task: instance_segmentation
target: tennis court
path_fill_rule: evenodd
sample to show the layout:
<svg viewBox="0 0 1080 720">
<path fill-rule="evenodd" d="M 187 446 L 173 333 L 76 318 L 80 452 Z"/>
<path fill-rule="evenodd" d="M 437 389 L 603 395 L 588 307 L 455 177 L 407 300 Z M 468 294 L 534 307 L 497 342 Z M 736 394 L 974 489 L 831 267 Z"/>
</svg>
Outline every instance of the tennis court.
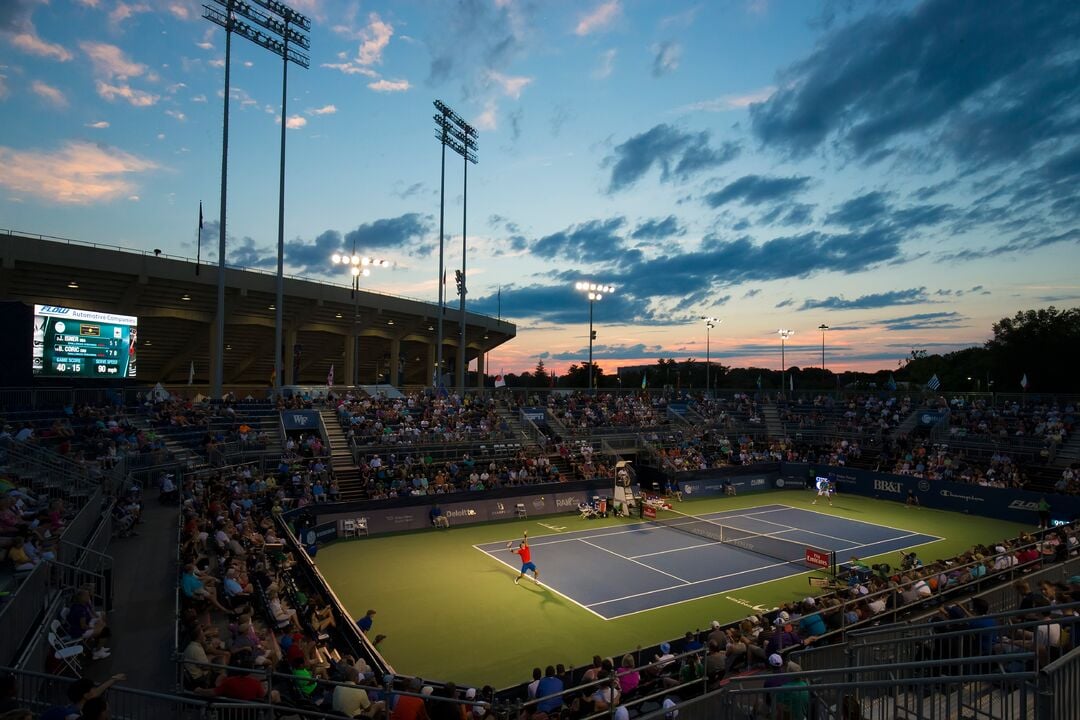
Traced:
<svg viewBox="0 0 1080 720">
<path fill-rule="evenodd" d="M 807 546 L 836 552 L 839 563 L 854 555 L 868 557 L 942 540 L 936 536 L 829 515 L 786 505 L 771 504 L 743 509 L 703 514 L 667 526 L 648 521 L 533 537 L 528 540 L 545 587 L 603 619 L 610 620 L 808 572 L 807 567 L 772 548 L 765 551 L 786 560 L 781 561 L 727 542 L 723 543 L 690 534 L 700 534 L 695 517 L 724 524 L 725 530 L 751 539 L 752 546 L 758 537 L 793 547 Z M 510 553 L 505 540 L 473 546 L 517 573 L 521 565 L 517 556 Z"/>
</svg>

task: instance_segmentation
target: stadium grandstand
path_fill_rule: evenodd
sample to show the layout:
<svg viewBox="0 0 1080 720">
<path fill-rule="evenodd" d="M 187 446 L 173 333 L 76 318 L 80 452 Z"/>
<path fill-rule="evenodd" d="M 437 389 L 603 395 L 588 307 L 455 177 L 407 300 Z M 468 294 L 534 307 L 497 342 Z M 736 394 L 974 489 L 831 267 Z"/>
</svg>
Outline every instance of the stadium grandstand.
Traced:
<svg viewBox="0 0 1080 720">
<path fill-rule="evenodd" d="M 470 314 L 470 357 L 479 358 L 479 378 L 463 389 L 428 388 L 434 308 L 424 303 L 296 279 L 286 280 L 288 343 L 304 346 L 280 396 L 269 395 L 272 276 L 230 268 L 226 359 L 209 354 L 215 269 L 168 257 L 9 234 L 0 238 L 7 336 L 26 336 L 25 361 L 0 391 L 3 546 L 0 652 L 5 708 L 46 718 L 228 713 L 229 717 L 500 718 L 895 718 L 1061 718 L 1073 716 L 1080 593 L 1080 506 L 1075 397 L 917 391 L 609 390 L 486 388 L 482 353 L 514 337 L 514 325 Z M 138 318 L 138 376 L 118 380 L 47 378 L 28 373 L 41 305 Z M 227 366 L 224 398 L 210 398 L 198 375 L 219 360 Z M 519 552 L 527 541 L 539 576 L 515 586 Z M 360 382 L 326 384 L 334 362 Z M 104 324 L 81 320 L 80 336 L 102 337 Z M 349 355 L 354 302 L 360 348 Z M 371 358 L 391 358 L 385 377 Z"/>
</svg>

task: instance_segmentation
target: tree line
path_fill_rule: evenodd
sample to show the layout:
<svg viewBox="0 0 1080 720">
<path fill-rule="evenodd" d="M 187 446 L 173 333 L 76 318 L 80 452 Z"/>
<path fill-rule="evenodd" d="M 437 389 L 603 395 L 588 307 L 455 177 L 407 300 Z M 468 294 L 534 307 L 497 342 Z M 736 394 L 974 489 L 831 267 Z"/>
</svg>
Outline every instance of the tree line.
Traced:
<svg viewBox="0 0 1080 720">
<path fill-rule="evenodd" d="M 922 388 L 936 375 L 942 392 L 1021 392 L 1026 377 L 1027 392 L 1080 393 L 1080 308 L 1060 310 L 1052 306 L 1044 309 L 1021 311 L 992 324 L 992 337 L 982 345 L 943 354 L 932 354 L 916 346 L 894 367 L 871 372 L 833 372 L 827 368 L 790 366 L 784 376 L 779 369 L 729 366 L 713 361 L 709 370 L 709 386 L 717 390 L 750 389 L 779 390 L 785 382 L 797 390 L 833 390 L 841 388 Z M 661 358 L 646 368 L 624 370 L 620 375 L 605 373 L 599 365 L 592 370 L 596 387 L 604 389 L 640 389 L 644 377 L 645 387 L 703 391 L 706 387 L 706 363 L 699 359 Z M 588 387 L 589 363 L 572 364 L 565 374 L 553 376 L 541 358 L 532 372 L 505 375 L 508 388 L 583 388 Z"/>
</svg>

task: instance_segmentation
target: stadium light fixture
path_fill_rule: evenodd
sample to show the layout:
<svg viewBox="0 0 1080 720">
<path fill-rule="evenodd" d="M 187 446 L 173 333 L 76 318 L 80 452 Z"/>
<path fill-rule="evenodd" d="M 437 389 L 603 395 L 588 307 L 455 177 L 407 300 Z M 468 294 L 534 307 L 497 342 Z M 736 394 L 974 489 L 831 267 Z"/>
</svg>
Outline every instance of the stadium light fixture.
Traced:
<svg viewBox="0 0 1080 720">
<path fill-rule="evenodd" d="M 220 359 L 224 341 L 225 313 L 225 279 L 227 204 L 227 184 L 231 49 L 231 38 L 234 33 L 275 54 L 283 59 L 280 141 L 278 216 L 278 239 L 274 366 L 274 393 L 279 396 L 283 379 L 284 213 L 288 70 L 289 62 L 306 69 L 311 65 L 306 51 L 311 50 L 307 34 L 311 28 L 310 20 L 283 3 L 273 0 L 211 0 L 215 5 L 203 4 L 203 17 L 225 29 L 226 37 L 223 112 L 223 137 L 219 229 L 217 321 L 216 344 L 219 359 L 213 373 L 213 394 L 216 399 L 222 397 L 224 363 Z"/>
<path fill-rule="evenodd" d="M 710 371 L 711 369 L 710 344 L 710 330 L 722 323 L 721 319 L 714 317 L 700 316 L 700 319 L 705 322 L 707 337 L 706 381 L 706 395 L 711 397 Z"/>
<path fill-rule="evenodd" d="M 593 309 L 594 303 L 603 299 L 605 294 L 610 295 L 615 292 L 614 286 L 589 282 L 576 282 L 575 289 L 580 292 L 584 292 L 589 301 L 589 369 L 588 373 L 589 391 L 593 393 L 593 343 L 596 334 L 593 328 Z"/>
<path fill-rule="evenodd" d="M 437 366 L 433 379 L 433 387 L 437 388 L 441 381 L 443 365 L 443 323 L 445 296 L 444 243 L 445 173 L 446 147 L 448 147 L 463 158 L 463 207 L 462 262 L 461 270 L 455 273 L 457 289 L 459 298 L 460 326 L 457 366 L 457 385 L 459 393 L 464 394 L 465 386 L 466 339 L 466 310 L 467 210 L 467 191 L 468 165 L 477 163 L 478 131 L 440 100 L 435 100 L 435 135 L 441 145 L 440 212 L 440 246 L 438 280 L 439 285 L 438 302 Z"/>
<path fill-rule="evenodd" d="M 79 285 L 77 281 L 76 280 L 72 280 L 68 282 L 67 287 L 71 289 L 78 289 Z"/>
<path fill-rule="evenodd" d="M 796 331 L 782 328 L 777 330 L 777 334 L 780 335 L 782 351 L 782 383 L 781 392 L 784 392 L 786 385 L 786 374 L 785 351 L 785 341 L 794 336 L 795 332 Z"/>
<path fill-rule="evenodd" d="M 357 254 L 354 239 L 351 253 L 334 252 L 330 257 L 331 262 L 334 266 L 344 268 L 351 275 L 350 295 L 353 300 L 354 311 L 352 337 L 351 341 L 354 352 L 353 369 L 353 377 L 348 380 L 354 385 L 359 385 L 359 366 L 358 359 L 359 349 L 357 332 L 359 323 L 358 302 L 358 293 L 360 278 L 370 276 L 371 272 L 370 267 L 390 267 L 394 264 L 389 260 L 375 259 Z M 342 314 L 337 312 L 336 317 L 341 318 Z"/>
</svg>

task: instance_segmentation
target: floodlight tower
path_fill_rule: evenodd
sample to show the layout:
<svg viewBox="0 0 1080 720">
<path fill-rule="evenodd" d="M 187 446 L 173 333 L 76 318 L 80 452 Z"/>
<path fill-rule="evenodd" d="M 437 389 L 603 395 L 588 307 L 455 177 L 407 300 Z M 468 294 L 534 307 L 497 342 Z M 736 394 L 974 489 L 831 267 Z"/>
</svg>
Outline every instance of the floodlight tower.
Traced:
<svg viewBox="0 0 1080 720">
<path fill-rule="evenodd" d="M 307 33 L 311 26 L 308 18 L 276 0 L 250 0 L 261 9 L 239 0 L 211 0 L 225 10 L 205 4 L 203 17 L 226 29 L 226 43 L 223 112 L 223 137 L 219 231 L 216 353 L 218 358 L 213 375 L 213 396 L 222 397 L 224 359 L 226 223 L 231 47 L 231 35 L 235 33 L 283 58 L 279 188 L 278 247 L 275 317 L 274 390 L 279 393 L 282 381 L 283 280 L 285 162 L 285 138 L 287 118 L 287 65 L 292 62 L 306 69 L 310 66 L 308 56 L 289 43 L 306 51 L 310 49 Z M 253 28 L 246 20 L 259 27 Z"/>
<path fill-rule="evenodd" d="M 782 328 L 777 330 L 777 334 L 780 335 L 782 351 L 782 392 L 786 387 L 786 374 L 785 351 L 785 341 L 794 336 L 795 332 L 796 331 Z"/>
<path fill-rule="evenodd" d="M 818 328 L 822 333 L 822 369 L 824 374 L 826 368 L 825 363 L 825 333 L 830 329 L 829 326 L 823 323 Z"/>
<path fill-rule="evenodd" d="M 576 290 L 586 293 L 589 301 L 589 365 L 588 380 L 590 393 L 594 391 L 594 386 L 593 376 L 594 372 L 593 365 L 593 342 L 596 336 L 593 326 L 593 307 L 595 302 L 602 300 L 605 294 L 611 295 L 615 290 L 614 286 L 598 284 L 589 282 L 579 282 L 574 285 Z"/>
<path fill-rule="evenodd" d="M 372 267 L 390 267 L 393 262 L 383 259 L 379 259 L 357 255 L 354 236 L 352 254 L 333 253 L 330 259 L 335 266 L 348 267 L 352 277 L 351 290 L 351 296 L 353 300 L 354 312 L 351 335 L 353 351 L 353 377 L 348 380 L 355 386 L 359 385 L 359 350 L 358 341 L 359 319 L 358 311 L 359 299 L 358 294 L 360 277 L 370 276 Z"/>
<path fill-rule="evenodd" d="M 477 164 L 477 131 L 441 101 L 435 100 L 436 138 L 440 140 L 442 151 L 440 190 L 440 241 L 438 281 L 439 285 L 438 301 L 439 305 L 437 340 L 437 366 L 433 385 L 437 388 L 441 380 L 442 372 L 444 296 L 444 251 L 445 155 L 447 146 L 463 158 L 465 187 L 463 205 L 462 269 L 455 272 L 456 281 L 460 303 L 460 333 L 457 368 L 457 385 L 459 393 L 464 394 L 466 317 L 465 310 L 466 280 L 466 248 L 467 168 L 470 163 Z"/>
<path fill-rule="evenodd" d="M 705 323 L 707 334 L 707 349 L 706 372 L 706 395 L 711 397 L 710 387 L 710 372 L 711 368 L 710 353 L 710 330 L 722 323 L 722 320 L 715 317 L 700 316 L 700 319 Z"/>
</svg>

